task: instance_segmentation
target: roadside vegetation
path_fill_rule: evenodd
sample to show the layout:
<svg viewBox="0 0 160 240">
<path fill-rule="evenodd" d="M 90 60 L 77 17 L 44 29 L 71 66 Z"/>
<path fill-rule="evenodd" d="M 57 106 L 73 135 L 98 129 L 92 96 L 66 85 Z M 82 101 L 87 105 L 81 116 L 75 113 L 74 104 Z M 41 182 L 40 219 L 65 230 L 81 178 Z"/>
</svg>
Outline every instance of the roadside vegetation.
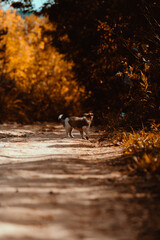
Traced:
<svg viewBox="0 0 160 240">
<path fill-rule="evenodd" d="M 154 125 L 154 129 L 149 131 L 141 130 L 135 132 L 129 133 L 124 132 L 123 134 L 122 143 L 123 148 L 124 146 L 124 151 L 132 160 L 129 166 L 130 170 L 135 172 L 154 175 L 160 175 L 160 142 L 159 125 L 157 126 Z"/>
</svg>

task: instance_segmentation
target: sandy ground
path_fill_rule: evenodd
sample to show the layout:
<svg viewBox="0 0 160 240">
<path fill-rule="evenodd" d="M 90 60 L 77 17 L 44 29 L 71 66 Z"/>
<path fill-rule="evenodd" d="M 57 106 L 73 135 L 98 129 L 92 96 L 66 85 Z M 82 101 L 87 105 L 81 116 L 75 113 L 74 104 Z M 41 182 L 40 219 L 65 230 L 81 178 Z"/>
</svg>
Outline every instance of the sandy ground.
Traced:
<svg viewBox="0 0 160 240">
<path fill-rule="evenodd" d="M 159 202 L 160 193 L 157 185 L 157 181 L 151 181 L 143 177 L 139 177 L 130 175 L 127 168 L 127 160 L 123 157 L 121 148 L 107 143 L 99 145 L 98 140 L 101 133 L 93 128 L 91 132 L 91 137 L 88 141 L 80 139 L 79 133 L 75 132 L 75 139 L 70 139 L 66 138 L 64 130 L 60 125 L 52 124 L 30 125 L 4 124 L 0 126 L 0 240 L 112 240 L 160 240 L 160 207 Z"/>
</svg>

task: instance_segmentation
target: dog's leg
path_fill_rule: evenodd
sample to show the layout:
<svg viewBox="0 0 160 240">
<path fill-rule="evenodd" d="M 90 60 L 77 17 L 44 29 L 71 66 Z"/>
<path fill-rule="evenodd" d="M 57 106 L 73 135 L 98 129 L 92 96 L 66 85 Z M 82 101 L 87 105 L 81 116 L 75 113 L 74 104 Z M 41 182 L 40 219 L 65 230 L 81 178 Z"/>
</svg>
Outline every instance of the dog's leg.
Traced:
<svg viewBox="0 0 160 240">
<path fill-rule="evenodd" d="M 78 130 L 80 131 L 80 136 L 81 134 L 82 139 L 87 139 L 88 141 L 88 136 L 85 136 L 84 133 L 83 128 L 82 130 Z"/>
<path fill-rule="evenodd" d="M 84 138 L 85 140 L 82 128 L 80 131 L 79 129 L 80 132 L 80 134 L 83 140 Z"/>
<path fill-rule="evenodd" d="M 65 128 L 67 136 L 68 137 L 74 138 L 73 137 L 72 132 L 72 128 L 68 121 L 70 119 L 66 118 L 65 121 Z"/>
<path fill-rule="evenodd" d="M 69 137 L 73 138 L 74 136 L 72 134 L 72 127 L 67 127 L 66 130 L 67 137 Z"/>
<path fill-rule="evenodd" d="M 83 127 L 83 132 L 86 134 L 85 139 L 87 139 L 88 141 L 89 137 L 88 127 L 84 126 L 86 127 Z M 84 134 L 83 135 L 84 137 Z"/>
<path fill-rule="evenodd" d="M 69 135 L 72 139 L 74 136 L 72 134 L 72 130 L 74 129 L 70 128 L 69 131 Z"/>
</svg>

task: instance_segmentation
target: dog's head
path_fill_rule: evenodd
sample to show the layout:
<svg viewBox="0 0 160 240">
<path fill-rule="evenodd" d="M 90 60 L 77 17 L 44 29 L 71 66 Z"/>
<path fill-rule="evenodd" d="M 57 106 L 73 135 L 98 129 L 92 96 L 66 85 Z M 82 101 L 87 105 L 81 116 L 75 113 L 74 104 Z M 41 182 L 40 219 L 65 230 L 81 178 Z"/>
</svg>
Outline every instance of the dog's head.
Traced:
<svg viewBox="0 0 160 240">
<path fill-rule="evenodd" d="M 88 120 L 89 118 L 91 122 L 92 121 L 94 116 L 94 114 L 92 113 L 84 113 L 84 115 Z"/>
</svg>

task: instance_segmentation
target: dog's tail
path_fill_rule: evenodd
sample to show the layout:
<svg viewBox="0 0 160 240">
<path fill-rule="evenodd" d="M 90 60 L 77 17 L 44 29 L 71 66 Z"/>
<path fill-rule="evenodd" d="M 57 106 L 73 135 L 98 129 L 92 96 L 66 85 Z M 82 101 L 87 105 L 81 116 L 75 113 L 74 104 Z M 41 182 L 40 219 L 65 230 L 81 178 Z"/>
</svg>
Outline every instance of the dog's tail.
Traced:
<svg viewBox="0 0 160 240">
<path fill-rule="evenodd" d="M 60 114 L 58 117 L 58 121 L 62 123 L 64 125 L 65 120 L 66 116 L 64 114 Z"/>
<path fill-rule="evenodd" d="M 58 117 L 58 121 L 63 121 L 64 119 L 64 114 L 60 114 Z"/>
</svg>

